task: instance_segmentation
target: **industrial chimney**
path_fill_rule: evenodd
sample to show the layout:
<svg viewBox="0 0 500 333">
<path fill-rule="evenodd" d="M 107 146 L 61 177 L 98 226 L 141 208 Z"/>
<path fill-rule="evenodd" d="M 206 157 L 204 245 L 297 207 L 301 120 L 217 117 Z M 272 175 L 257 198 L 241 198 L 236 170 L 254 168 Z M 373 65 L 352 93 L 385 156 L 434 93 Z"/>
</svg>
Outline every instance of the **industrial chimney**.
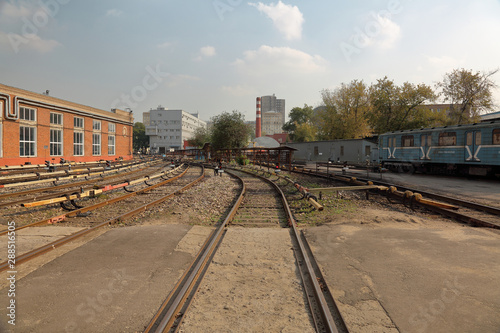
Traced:
<svg viewBox="0 0 500 333">
<path fill-rule="evenodd" d="M 257 97 L 256 100 L 256 138 L 261 137 L 261 97 Z"/>
</svg>

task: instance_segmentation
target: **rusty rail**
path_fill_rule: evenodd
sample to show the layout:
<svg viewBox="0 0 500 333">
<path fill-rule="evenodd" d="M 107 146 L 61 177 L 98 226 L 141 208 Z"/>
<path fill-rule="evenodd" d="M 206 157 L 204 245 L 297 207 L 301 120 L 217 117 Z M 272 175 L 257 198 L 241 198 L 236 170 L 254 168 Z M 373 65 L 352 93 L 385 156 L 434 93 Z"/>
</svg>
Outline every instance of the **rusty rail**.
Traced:
<svg viewBox="0 0 500 333">
<path fill-rule="evenodd" d="M 98 229 L 98 228 L 118 222 L 142 212 L 148 208 L 172 197 L 178 193 L 190 188 L 204 178 L 204 169 L 202 165 L 202 171 L 201 176 L 181 189 L 160 198 L 154 201 L 115 217 L 112 218 L 98 224 L 90 228 L 82 230 L 41 247 L 28 252 L 16 257 L 15 259 L 16 265 L 23 263 L 36 257 L 52 250 L 75 239 L 87 234 Z M 164 181 L 141 190 L 89 207 L 83 208 L 58 217 L 56 218 L 61 218 L 64 216 L 69 216 L 101 207 L 130 197 L 142 193 L 149 191 L 181 177 L 187 172 L 188 167 L 184 172 L 173 178 Z M 8 261 L 0 263 L 0 272 L 9 268 Z M 18 230 L 30 226 L 47 223 L 47 220 L 43 220 L 17 229 Z"/>
<path fill-rule="evenodd" d="M 179 326 L 198 286 L 201 281 L 218 246 L 222 240 L 226 226 L 234 217 L 243 200 L 246 189 L 244 184 L 240 177 L 236 177 L 242 183 L 242 189 L 234 205 L 225 219 L 209 237 L 188 270 L 184 274 L 176 285 L 173 290 L 162 304 L 157 312 L 144 331 L 148 333 L 153 332 L 157 333 L 170 331 Z"/>
</svg>

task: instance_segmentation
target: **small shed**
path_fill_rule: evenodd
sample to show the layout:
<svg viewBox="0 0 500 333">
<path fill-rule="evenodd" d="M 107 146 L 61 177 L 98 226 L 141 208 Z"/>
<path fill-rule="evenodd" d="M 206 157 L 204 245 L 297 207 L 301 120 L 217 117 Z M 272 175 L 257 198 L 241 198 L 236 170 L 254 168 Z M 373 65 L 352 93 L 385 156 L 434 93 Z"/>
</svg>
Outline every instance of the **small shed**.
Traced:
<svg viewBox="0 0 500 333">
<path fill-rule="evenodd" d="M 378 161 L 378 137 L 368 137 L 370 138 L 356 139 L 348 139 L 325 141 L 316 141 L 300 143 L 287 143 L 288 146 L 296 149 L 294 156 L 295 161 L 316 162 L 338 161 L 342 162 L 346 162 L 350 164 L 364 164 L 368 161 L 372 163 Z"/>
</svg>

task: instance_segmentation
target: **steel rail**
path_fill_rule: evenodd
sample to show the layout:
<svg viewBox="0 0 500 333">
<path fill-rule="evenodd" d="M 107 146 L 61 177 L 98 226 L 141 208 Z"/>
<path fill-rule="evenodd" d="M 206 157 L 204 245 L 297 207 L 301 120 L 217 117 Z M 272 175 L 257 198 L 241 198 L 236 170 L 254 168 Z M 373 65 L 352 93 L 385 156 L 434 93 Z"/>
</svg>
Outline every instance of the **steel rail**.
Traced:
<svg viewBox="0 0 500 333">
<path fill-rule="evenodd" d="M 242 183 L 242 189 L 234 205 L 225 219 L 210 236 L 206 243 L 206 247 L 202 248 L 188 270 L 179 281 L 174 289 L 162 304 L 157 312 L 144 331 L 148 333 L 153 332 L 157 333 L 169 331 L 174 329 L 174 323 L 177 328 L 184 316 L 185 311 L 181 312 L 182 308 L 189 305 L 192 296 L 196 291 L 201 279 L 210 263 L 210 259 L 215 253 L 216 248 L 222 239 L 224 231 L 227 225 L 234 217 L 243 200 L 246 190 L 244 183 L 239 177 L 233 175 Z"/>
<path fill-rule="evenodd" d="M 34 193 L 49 189 L 65 188 L 68 187 L 77 186 L 93 182 L 96 180 L 89 179 L 86 178 L 91 175 L 98 175 L 104 178 L 101 179 L 111 179 L 115 177 L 119 177 L 125 174 L 136 172 L 146 169 L 148 167 L 144 167 L 140 169 L 113 175 L 102 176 L 103 173 L 99 173 L 75 175 L 65 178 L 61 178 L 45 179 L 38 181 L 31 181 L 9 184 L 4 185 L 0 185 L 0 188 L 15 187 L 21 186 L 25 186 L 37 184 L 54 182 L 61 181 L 66 181 L 85 177 L 87 180 L 76 183 L 71 183 L 62 185 L 58 185 L 51 187 L 46 187 L 28 190 L 0 194 L 0 199 L 7 197 L 18 196 Z M 127 169 L 131 170 L 136 167 L 140 167 L 144 165 L 156 164 L 154 163 L 147 162 L 138 164 L 128 165 L 122 168 L 113 170 L 115 172 L 123 169 Z"/>
<path fill-rule="evenodd" d="M 15 180 L 24 179 L 25 181 L 32 180 L 44 180 L 47 178 L 51 178 L 65 175 L 69 177 L 71 176 L 85 174 L 92 172 L 102 171 L 102 172 L 106 171 L 111 172 L 116 170 L 120 170 L 141 163 L 134 162 L 130 163 L 121 165 L 117 165 L 107 168 L 106 165 L 100 165 L 96 167 L 89 168 L 73 169 L 62 169 L 58 171 L 47 172 L 45 169 L 44 172 L 29 172 L 29 174 L 24 173 L 7 176 L 0 176 L 0 184 L 3 184 L 5 188 L 13 185 L 11 184 L 16 184 L 18 182 Z"/>
<path fill-rule="evenodd" d="M 103 202 L 97 203 L 93 205 L 77 209 L 61 215 L 56 216 L 46 219 L 31 223 L 23 226 L 18 227 L 13 231 L 17 231 L 29 227 L 45 224 L 51 224 L 56 223 L 62 221 L 68 217 L 73 217 L 85 212 L 100 208 L 107 205 L 127 199 L 138 194 L 144 193 L 164 184 L 182 177 L 187 170 L 181 174 L 162 182 L 143 189 L 141 190 L 132 192 L 119 197 L 107 200 Z M 0 232 L 0 236 L 6 234 L 9 230 L 4 230 Z"/>
<path fill-rule="evenodd" d="M 317 332 L 348 332 L 348 329 L 335 301 L 332 296 L 334 311 L 337 320 L 334 319 L 331 311 L 324 294 L 325 288 L 321 288 L 319 281 L 321 280 L 316 274 L 313 265 L 314 257 L 309 255 L 302 239 L 299 235 L 295 220 L 287 201 L 284 193 L 278 185 L 272 181 L 266 178 L 242 169 L 241 171 L 251 174 L 264 180 L 271 184 L 279 194 L 288 217 L 291 226 L 293 238 L 298 246 L 298 251 L 294 248 L 298 267 L 304 284 L 304 288 L 307 293 L 307 287 L 309 284 L 313 288 L 311 297 L 307 297 L 312 316 L 313 317 Z M 321 323 L 315 316 L 314 308 L 317 308 L 321 318 Z M 326 286 L 324 279 L 321 285 Z M 305 264 L 305 270 L 302 264 L 301 263 Z M 317 303 L 315 305 L 313 301 Z"/>
<path fill-rule="evenodd" d="M 473 209 L 489 213 L 495 215 L 500 215 L 500 208 L 476 203 L 469 201 L 451 197 L 423 190 L 418 189 L 410 188 L 406 186 L 379 181 L 374 179 L 370 179 L 362 178 L 357 177 L 358 180 L 366 182 L 371 181 L 373 184 L 390 187 L 391 186 L 395 186 L 405 191 L 417 192 L 425 196 L 430 198 Z M 331 179 L 334 175 L 334 179 L 341 180 L 340 178 L 349 179 L 350 177 L 329 174 Z M 317 175 L 328 178 L 328 174 L 318 172 Z M 301 171 L 293 171 L 299 173 Z M 308 173 L 304 172 L 306 174 L 312 174 Z"/>
<path fill-rule="evenodd" d="M 46 187 L 17 192 L 1 194 L 0 199 L 6 197 L 14 197 L 34 193 L 50 191 L 67 188 L 75 188 L 83 186 L 81 185 L 95 184 L 91 186 L 84 189 L 87 190 L 96 185 L 100 183 L 109 184 L 112 179 L 122 177 L 143 171 L 149 167 L 144 167 L 137 170 L 134 170 L 112 175 L 107 176 L 103 178 L 97 179 L 92 179 L 75 183 L 70 183 L 61 185 L 57 185 L 53 187 Z M 6 202 L 0 203 L 0 207 L 10 206 L 14 205 L 57 197 L 68 194 L 72 194 L 76 190 L 71 190 L 65 191 L 57 193 L 47 194 L 38 197 L 33 197 Z"/>
<path fill-rule="evenodd" d="M 129 217 L 140 213 L 152 206 L 162 202 L 187 189 L 193 186 L 204 178 L 204 169 L 202 166 L 202 175 L 194 181 L 179 190 L 162 197 L 149 203 L 113 218 L 107 220 L 87 229 L 84 229 L 38 248 L 23 254 L 15 258 L 15 264 L 18 265 L 54 249 L 73 240 L 104 226 L 112 224 L 123 220 Z M 189 168 L 187 168 L 182 174 L 147 188 L 121 197 L 119 198 L 129 197 L 136 194 L 145 192 L 154 188 L 164 185 L 173 180 L 183 176 Z M 9 261 L 6 261 L 0 264 L 0 272 L 9 269 Z M 100 207 L 104 206 L 101 202 Z M 111 201 L 116 202 L 113 198 Z M 88 210 L 89 206 L 85 208 Z"/>
<path fill-rule="evenodd" d="M 468 223 L 474 226 L 489 227 L 489 228 L 500 229 L 500 223 L 495 223 L 483 220 L 467 215 L 452 211 L 453 210 L 440 207 L 436 207 L 436 203 L 430 203 L 429 200 L 424 200 L 420 201 L 416 200 L 414 201 L 410 201 L 410 205 L 417 205 L 465 223 Z M 474 203 L 433 193 L 410 188 L 403 186 L 398 186 L 401 189 L 411 192 L 415 191 L 417 193 L 439 200 L 468 208 L 476 209 L 476 210 L 494 215 L 500 215 L 500 208 L 493 207 Z M 304 171 L 292 170 L 292 172 L 304 174 L 329 179 L 334 179 L 349 183 L 353 183 L 352 179 L 347 177 L 316 172 L 312 172 L 312 170 L 308 168 L 309 172 Z M 390 188 L 397 186 L 387 183 L 373 180 L 369 180 L 358 177 L 354 183 L 369 182 Z M 402 192 L 398 194 L 387 191 L 378 190 L 378 192 L 389 197 L 398 198 L 402 198 Z"/>
</svg>

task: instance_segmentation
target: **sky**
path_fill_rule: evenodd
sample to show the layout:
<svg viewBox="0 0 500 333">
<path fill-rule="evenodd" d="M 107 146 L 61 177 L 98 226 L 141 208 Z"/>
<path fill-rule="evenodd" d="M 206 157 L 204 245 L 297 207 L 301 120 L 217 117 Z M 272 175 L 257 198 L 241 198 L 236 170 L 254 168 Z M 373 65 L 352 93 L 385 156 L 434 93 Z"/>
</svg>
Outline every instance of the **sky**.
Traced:
<svg viewBox="0 0 500 333">
<path fill-rule="evenodd" d="M 136 121 L 142 121 L 142 113 L 158 106 L 195 113 L 204 121 L 223 112 L 239 111 L 249 120 L 255 120 L 256 97 L 275 94 L 277 98 L 286 99 L 286 114 L 294 107 L 321 105 L 321 91 L 338 87 L 353 80 L 361 80 L 369 85 L 386 76 L 398 85 L 408 82 L 433 86 L 455 68 L 486 72 L 500 67 L 500 0 L 423 0 L 279 1 L 247 2 L 239 0 L 20 0 L 0 0 L 0 83 L 40 93 L 49 90 L 51 96 L 105 110 L 131 108 Z M 494 93 L 496 104 L 500 102 L 499 88 Z M 500 83 L 500 72 L 491 77 L 495 82 Z"/>
</svg>

